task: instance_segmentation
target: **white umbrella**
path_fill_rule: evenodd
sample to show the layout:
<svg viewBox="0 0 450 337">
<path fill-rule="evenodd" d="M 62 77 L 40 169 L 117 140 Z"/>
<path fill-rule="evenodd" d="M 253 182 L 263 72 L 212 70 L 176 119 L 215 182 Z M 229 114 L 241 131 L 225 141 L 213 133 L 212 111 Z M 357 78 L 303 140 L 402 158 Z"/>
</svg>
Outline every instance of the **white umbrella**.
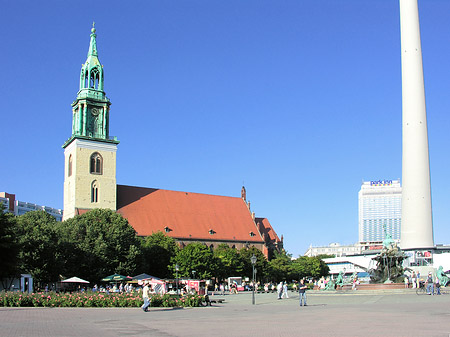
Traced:
<svg viewBox="0 0 450 337">
<path fill-rule="evenodd" d="M 68 279 L 62 281 L 62 283 L 90 283 L 90 282 L 77 277 L 72 277 Z"/>
</svg>

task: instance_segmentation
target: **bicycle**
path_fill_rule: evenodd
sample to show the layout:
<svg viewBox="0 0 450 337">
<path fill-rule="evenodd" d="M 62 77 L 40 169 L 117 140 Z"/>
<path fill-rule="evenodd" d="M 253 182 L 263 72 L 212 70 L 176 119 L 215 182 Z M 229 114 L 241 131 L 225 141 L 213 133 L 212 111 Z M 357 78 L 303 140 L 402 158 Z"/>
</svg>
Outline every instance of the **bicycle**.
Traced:
<svg viewBox="0 0 450 337">
<path fill-rule="evenodd" d="M 428 291 L 427 293 L 427 288 L 425 282 L 421 282 L 420 281 L 419 286 L 416 290 L 416 294 L 419 295 L 429 295 Z"/>
</svg>

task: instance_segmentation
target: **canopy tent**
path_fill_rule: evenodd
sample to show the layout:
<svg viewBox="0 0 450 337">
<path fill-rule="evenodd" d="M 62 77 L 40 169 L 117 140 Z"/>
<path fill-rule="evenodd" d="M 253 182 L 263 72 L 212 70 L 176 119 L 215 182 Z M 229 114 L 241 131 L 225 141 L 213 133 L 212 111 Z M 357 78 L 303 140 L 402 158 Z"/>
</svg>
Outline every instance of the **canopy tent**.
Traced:
<svg viewBox="0 0 450 337">
<path fill-rule="evenodd" d="M 151 286 L 154 292 L 160 294 L 165 294 L 167 291 L 166 286 L 166 282 L 163 280 L 156 278 L 150 278 L 148 279 L 140 280 L 139 279 L 138 284 L 142 285 L 144 281 L 147 281 Z"/>
<path fill-rule="evenodd" d="M 140 281 L 138 280 L 151 279 L 149 278 L 159 280 L 160 278 L 144 273 L 137 275 L 131 278 L 134 280 L 137 280 Z"/>
<path fill-rule="evenodd" d="M 114 274 L 109 276 L 108 276 L 102 279 L 101 281 L 110 282 L 116 282 L 127 281 L 131 281 L 132 279 L 132 278 L 128 276 L 124 276 L 119 274 Z"/>
<path fill-rule="evenodd" d="M 71 277 L 71 278 L 61 281 L 63 283 L 84 283 L 89 284 L 90 282 L 77 277 Z"/>
</svg>

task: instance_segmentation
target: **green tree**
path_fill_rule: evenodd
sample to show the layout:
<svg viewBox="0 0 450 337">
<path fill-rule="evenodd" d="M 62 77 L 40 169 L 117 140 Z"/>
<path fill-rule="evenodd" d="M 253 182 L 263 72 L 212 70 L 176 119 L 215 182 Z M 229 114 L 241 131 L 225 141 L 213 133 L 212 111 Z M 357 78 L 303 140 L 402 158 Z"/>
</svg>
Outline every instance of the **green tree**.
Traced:
<svg viewBox="0 0 450 337">
<path fill-rule="evenodd" d="M 24 214 L 16 218 L 17 225 L 16 232 L 19 248 L 19 268 L 22 273 L 28 272 L 34 277 L 36 285 L 57 281 L 62 268 L 62 256 L 58 244 L 58 224 L 55 218 L 49 214 L 43 211 L 32 211 Z"/>
<path fill-rule="evenodd" d="M 270 279 L 277 282 L 285 280 L 289 281 L 293 279 L 293 271 L 291 255 L 284 250 L 280 252 L 274 251 L 274 258 L 269 262 L 270 272 Z"/>
<path fill-rule="evenodd" d="M 256 270 L 256 280 L 260 281 L 264 281 L 269 277 L 269 273 L 268 262 L 266 258 L 260 250 L 253 246 L 249 248 L 242 248 L 239 252 L 243 266 L 243 276 L 251 278 L 252 276 L 252 269 L 251 258 L 254 254 L 257 259 L 255 266 Z"/>
<path fill-rule="evenodd" d="M 308 277 L 317 278 L 328 275 L 329 269 L 327 265 L 321 259 L 317 257 L 312 257 L 302 256 L 297 259 L 293 261 L 293 271 L 294 275 L 298 278 Z"/>
<path fill-rule="evenodd" d="M 129 275 L 135 274 L 140 260 L 140 244 L 135 231 L 121 215 L 109 209 L 95 209 L 86 213 L 64 221 L 61 227 L 61 246 L 64 247 L 65 255 L 65 272 L 66 276 L 77 276 L 88 279 L 93 282 L 98 282 L 104 277 L 114 273 Z"/>
<path fill-rule="evenodd" d="M 242 274 L 244 267 L 241 257 L 238 251 L 234 248 L 229 247 L 227 244 L 223 243 L 216 248 L 213 253 L 216 258 L 217 262 L 217 268 L 215 276 L 220 280 L 224 280 L 228 277 L 243 275 Z"/>
<path fill-rule="evenodd" d="M 170 265 L 173 258 L 177 255 L 179 248 L 174 239 L 166 235 L 160 231 L 155 233 L 142 239 L 142 263 L 141 265 L 142 271 L 161 278 L 168 278 L 173 276 L 172 269 Z"/>
<path fill-rule="evenodd" d="M 333 258 L 336 256 L 334 255 L 324 254 L 320 254 L 315 257 L 317 258 L 322 259 L 322 260 L 326 258 Z"/>
<path fill-rule="evenodd" d="M 179 264 L 179 276 L 184 277 L 192 277 L 194 270 L 196 278 L 205 279 L 210 279 L 215 274 L 217 262 L 214 256 L 210 249 L 204 244 L 197 242 L 189 244 L 179 251 L 178 253 L 172 261 L 172 265 Z"/>
<path fill-rule="evenodd" d="M 12 282 L 12 278 L 18 274 L 18 261 L 19 247 L 16 239 L 15 228 L 15 217 L 10 213 L 4 213 L 4 206 L 0 201 L 0 257 L 1 255 L 0 264 L 0 278 L 3 288 L 8 289 L 11 287 Z M 8 278 L 11 282 L 6 282 Z"/>
</svg>

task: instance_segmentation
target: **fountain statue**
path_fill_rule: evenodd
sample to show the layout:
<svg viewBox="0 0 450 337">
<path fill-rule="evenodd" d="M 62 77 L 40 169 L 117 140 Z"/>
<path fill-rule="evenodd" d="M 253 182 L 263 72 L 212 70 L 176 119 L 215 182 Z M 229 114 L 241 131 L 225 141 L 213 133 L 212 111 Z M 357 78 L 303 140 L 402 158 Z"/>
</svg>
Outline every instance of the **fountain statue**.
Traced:
<svg viewBox="0 0 450 337">
<path fill-rule="evenodd" d="M 436 272 L 436 277 L 438 278 L 440 285 L 445 287 L 449 281 L 449 277 L 447 277 L 444 271 L 442 266 L 439 266 L 439 267 Z"/>
<path fill-rule="evenodd" d="M 407 257 L 400 249 L 392 238 L 392 236 L 386 232 L 386 225 L 384 225 L 385 234 L 385 238 L 383 241 L 383 247 L 381 252 L 377 256 L 373 258 L 377 263 L 376 269 L 372 269 L 368 272 L 371 274 L 371 283 L 384 283 L 403 282 L 404 272 L 402 264 L 403 260 Z"/>
</svg>

